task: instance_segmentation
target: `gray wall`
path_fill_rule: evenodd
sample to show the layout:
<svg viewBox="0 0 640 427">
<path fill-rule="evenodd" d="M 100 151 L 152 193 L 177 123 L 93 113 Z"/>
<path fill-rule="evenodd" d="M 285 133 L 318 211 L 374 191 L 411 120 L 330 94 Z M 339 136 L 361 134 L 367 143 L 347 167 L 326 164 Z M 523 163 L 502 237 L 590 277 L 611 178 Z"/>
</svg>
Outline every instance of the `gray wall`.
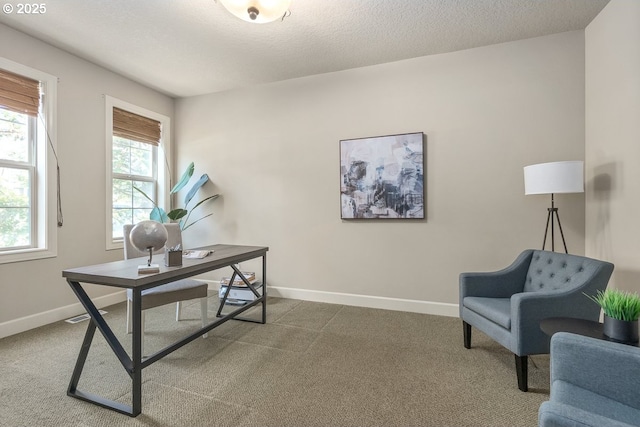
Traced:
<svg viewBox="0 0 640 427">
<path fill-rule="evenodd" d="M 223 197 L 212 204 L 213 217 L 184 233 L 188 244 L 226 243 L 269 245 L 269 280 L 275 295 L 451 315 L 457 315 L 458 276 L 461 271 L 490 270 L 506 267 L 522 249 L 541 247 L 549 198 L 545 196 L 524 196 L 522 167 L 526 165 L 548 161 L 584 159 L 584 33 L 579 31 L 328 74 L 180 100 L 176 104 L 176 138 L 178 170 L 195 160 L 197 173 L 208 173 Z M 426 221 L 354 222 L 340 220 L 339 140 L 420 131 L 426 133 Z M 584 254 L 584 194 L 560 195 L 557 199 L 570 252 Z"/>
<path fill-rule="evenodd" d="M 0 265 L 0 337 L 83 312 L 60 274 L 61 269 L 120 259 L 121 251 L 105 251 L 105 202 L 104 93 L 173 118 L 178 171 L 194 160 L 197 173 L 209 173 L 215 185 L 207 191 L 224 194 L 209 207 L 215 215 L 185 233 L 185 243 L 190 246 L 220 242 L 269 245 L 269 278 L 275 295 L 453 315 L 457 314 L 457 276 L 462 271 L 499 269 L 510 263 L 523 248 L 541 246 L 548 198 L 523 195 L 522 167 L 533 163 L 584 158 L 584 32 L 574 32 L 294 80 L 177 101 L 174 118 L 174 100 L 0 24 L 1 56 L 59 77 L 58 96 L 58 153 L 60 158 L 65 225 L 58 230 L 58 258 Z M 340 220 L 338 140 L 417 131 L 426 133 L 426 221 L 350 222 Z M 584 196 L 567 194 L 558 200 L 571 253 L 584 252 Z M 88 290 L 101 306 L 122 299 L 120 294 L 93 286 Z"/>
<path fill-rule="evenodd" d="M 109 95 L 168 116 L 173 118 L 173 99 L 167 97 L 40 41 L 0 24 L 1 56 L 58 77 L 57 132 L 57 150 L 60 161 L 64 226 L 58 229 L 58 256 L 54 258 L 0 265 L 0 337 L 82 312 L 76 298 L 61 275 L 62 269 L 122 259 L 122 250 L 106 251 L 105 232 L 106 205 L 105 164 L 105 103 L 103 95 Z M 90 287 L 89 292 L 101 305 L 118 299 L 103 297 L 114 292 L 114 289 Z"/>
<path fill-rule="evenodd" d="M 639 224 L 640 212 L 640 96 L 640 3 L 636 0 L 612 0 L 586 29 L 586 163 L 587 167 L 586 240 L 586 252 L 591 256 L 606 259 L 615 264 L 612 286 L 640 293 L 640 228 Z"/>
</svg>

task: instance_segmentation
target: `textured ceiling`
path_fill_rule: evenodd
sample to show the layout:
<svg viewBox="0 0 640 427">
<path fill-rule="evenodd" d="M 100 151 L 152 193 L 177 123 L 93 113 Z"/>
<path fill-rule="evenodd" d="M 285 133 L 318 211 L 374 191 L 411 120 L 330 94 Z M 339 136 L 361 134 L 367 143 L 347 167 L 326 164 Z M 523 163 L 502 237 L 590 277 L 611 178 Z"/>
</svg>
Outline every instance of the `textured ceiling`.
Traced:
<svg viewBox="0 0 640 427">
<path fill-rule="evenodd" d="M 291 15 L 284 20 L 266 24 L 251 24 L 234 17 L 214 0 L 59 0 L 46 2 L 46 13 L 39 15 L 0 14 L 0 22 L 174 97 L 192 96 L 235 88 L 458 50 L 585 28 L 610 0 L 292 0 Z"/>
</svg>

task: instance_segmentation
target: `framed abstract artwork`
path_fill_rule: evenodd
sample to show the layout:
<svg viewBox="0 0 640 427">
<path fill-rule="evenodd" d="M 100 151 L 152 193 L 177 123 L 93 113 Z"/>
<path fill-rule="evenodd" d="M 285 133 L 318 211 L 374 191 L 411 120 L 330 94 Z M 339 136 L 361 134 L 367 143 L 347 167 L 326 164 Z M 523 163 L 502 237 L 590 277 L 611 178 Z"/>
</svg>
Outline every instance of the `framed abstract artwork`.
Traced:
<svg viewBox="0 0 640 427">
<path fill-rule="evenodd" d="M 425 219 L 424 196 L 424 133 L 413 133 L 354 139 L 340 140 L 341 219 Z"/>
</svg>

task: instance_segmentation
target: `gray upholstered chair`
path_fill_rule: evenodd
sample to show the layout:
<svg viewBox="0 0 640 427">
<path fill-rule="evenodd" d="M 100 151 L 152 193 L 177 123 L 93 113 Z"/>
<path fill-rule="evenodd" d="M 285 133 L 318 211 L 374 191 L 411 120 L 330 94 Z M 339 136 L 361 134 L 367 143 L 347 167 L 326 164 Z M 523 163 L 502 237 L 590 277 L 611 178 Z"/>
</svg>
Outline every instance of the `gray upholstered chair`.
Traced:
<svg viewBox="0 0 640 427">
<path fill-rule="evenodd" d="M 605 289 L 614 268 L 613 264 L 585 257 L 539 250 L 524 250 L 508 268 L 495 272 L 473 273 L 462 273 L 460 277 L 459 310 L 463 322 L 464 348 L 471 348 L 471 326 L 475 327 L 514 353 L 519 388 L 523 391 L 528 390 L 528 355 L 548 354 L 550 338 L 540 330 L 540 320 L 551 317 L 570 317 L 598 321 L 601 308 L 583 294 L 595 295 L 596 291 Z"/>
<path fill-rule="evenodd" d="M 187 278 L 142 291 L 142 311 L 141 316 L 142 332 L 144 336 L 145 316 L 144 310 L 176 302 L 176 321 L 180 320 L 182 309 L 182 301 L 199 298 L 201 306 L 202 326 L 206 326 L 208 322 L 207 315 L 207 283 L 198 280 Z M 140 257 L 148 258 L 148 252 L 139 251 L 131 243 L 128 237 L 134 225 L 126 223 L 123 227 L 124 255 L 125 259 Z M 167 247 L 174 247 L 178 244 L 182 245 L 181 231 L 178 223 L 168 223 L 164 225 L 168 232 Z M 126 328 L 128 334 L 132 332 L 132 291 L 127 289 L 127 313 Z M 204 333 L 203 338 L 208 336 Z M 144 344 L 144 337 L 142 343 Z"/>
<path fill-rule="evenodd" d="M 539 410 L 539 427 L 600 426 L 624 427 L 640 426 L 640 399 L 638 391 L 640 380 L 640 348 L 562 332 L 553 335 L 551 342 L 551 385 L 550 400 L 542 404 Z"/>
</svg>

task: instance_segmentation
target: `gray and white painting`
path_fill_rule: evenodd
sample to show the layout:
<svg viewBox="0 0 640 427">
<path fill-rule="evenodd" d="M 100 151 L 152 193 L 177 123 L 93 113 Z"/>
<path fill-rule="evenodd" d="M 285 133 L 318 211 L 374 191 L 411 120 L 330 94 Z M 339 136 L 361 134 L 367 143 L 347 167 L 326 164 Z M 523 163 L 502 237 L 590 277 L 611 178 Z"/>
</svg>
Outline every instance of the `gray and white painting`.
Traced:
<svg viewBox="0 0 640 427">
<path fill-rule="evenodd" d="M 424 219 L 424 173 L 423 150 L 423 133 L 405 134 L 346 140 L 340 141 L 341 168 L 341 219 Z"/>
</svg>

